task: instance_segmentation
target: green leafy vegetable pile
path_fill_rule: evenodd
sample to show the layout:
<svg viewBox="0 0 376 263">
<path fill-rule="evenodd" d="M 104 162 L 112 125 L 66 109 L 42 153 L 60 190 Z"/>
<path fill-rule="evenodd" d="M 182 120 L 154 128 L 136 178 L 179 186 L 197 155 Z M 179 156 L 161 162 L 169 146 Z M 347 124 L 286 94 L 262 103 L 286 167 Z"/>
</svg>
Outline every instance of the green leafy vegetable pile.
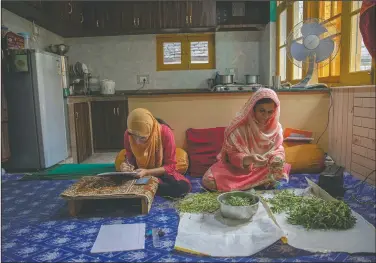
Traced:
<svg viewBox="0 0 376 263">
<path fill-rule="evenodd" d="M 352 212 L 348 205 L 342 201 L 337 200 L 333 201 L 327 201 L 317 197 L 311 196 L 297 196 L 293 193 L 285 190 L 277 194 L 276 194 L 274 198 L 267 200 L 272 205 L 271 210 L 275 213 L 287 212 L 288 218 L 288 223 L 295 225 L 301 225 L 307 229 L 324 229 L 345 230 L 354 227 L 356 219 L 352 214 Z"/>
<path fill-rule="evenodd" d="M 223 202 L 228 205 L 235 206 L 249 206 L 255 204 L 255 200 L 252 198 L 248 197 L 236 196 L 230 195 L 230 196 L 226 198 Z"/>
<path fill-rule="evenodd" d="M 177 202 L 176 207 L 179 212 L 190 213 L 212 213 L 218 210 L 219 208 L 219 204 L 217 200 L 219 193 L 205 192 L 206 193 L 191 194 L 182 199 Z"/>
</svg>

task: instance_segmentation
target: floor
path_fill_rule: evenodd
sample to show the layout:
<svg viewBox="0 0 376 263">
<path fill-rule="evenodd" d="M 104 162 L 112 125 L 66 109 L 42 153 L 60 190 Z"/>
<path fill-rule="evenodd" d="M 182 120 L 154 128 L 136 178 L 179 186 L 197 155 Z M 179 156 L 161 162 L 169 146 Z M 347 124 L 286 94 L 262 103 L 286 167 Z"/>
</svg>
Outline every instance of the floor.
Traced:
<svg viewBox="0 0 376 263">
<path fill-rule="evenodd" d="M 325 254 L 313 253 L 296 249 L 279 241 L 254 255 L 250 257 L 240 257 L 226 258 L 206 257 L 176 252 L 174 247 L 179 221 L 179 216 L 174 208 L 174 203 L 169 200 L 156 196 L 149 214 L 132 217 L 104 214 L 99 216 L 71 218 L 68 214 L 67 202 L 59 197 L 60 193 L 72 184 L 74 180 L 64 180 L 26 181 L 18 180 L 22 175 L 6 175 L 1 178 L 2 187 L 1 258 L 1 262 L 326 262 L 330 261 L 339 262 L 376 262 L 376 255 L 368 254 L 329 253 Z M 101 226 L 112 224 L 133 224 L 135 223 L 145 223 L 147 232 L 154 228 L 162 229 L 165 235 L 160 238 L 159 245 L 155 246 L 151 238 L 145 239 L 145 250 L 93 254 L 89 253 Z M 347 189 L 345 199 L 354 210 L 363 215 L 365 219 L 375 225 L 375 213 L 373 207 L 375 203 L 375 188 L 367 184 L 360 185 L 358 180 L 346 174 L 344 184 Z M 306 188 L 305 176 L 317 183 L 318 175 L 301 175 L 292 175 L 288 184 L 282 183 L 280 188 Z M 192 183 L 192 192 L 201 191 L 200 178 L 189 178 Z M 361 204 L 352 198 L 352 194 L 360 194 Z M 104 160 L 95 155 L 92 159 Z M 98 156 L 109 156 L 104 153 Z"/>
<path fill-rule="evenodd" d="M 95 153 L 82 163 L 90 164 L 97 163 L 113 163 L 118 153 L 119 152 L 104 152 L 102 153 Z M 66 164 L 73 163 L 73 159 L 74 158 L 70 157 L 60 163 L 61 164 Z"/>
</svg>

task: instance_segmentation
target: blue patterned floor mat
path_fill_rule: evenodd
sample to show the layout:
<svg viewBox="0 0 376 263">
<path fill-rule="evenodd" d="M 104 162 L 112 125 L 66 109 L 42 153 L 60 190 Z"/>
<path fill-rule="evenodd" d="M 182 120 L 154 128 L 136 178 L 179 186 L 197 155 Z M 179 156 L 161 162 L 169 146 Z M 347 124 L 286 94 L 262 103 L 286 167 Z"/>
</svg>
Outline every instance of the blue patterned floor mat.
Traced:
<svg viewBox="0 0 376 263">
<path fill-rule="evenodd" d="M 2 262 L 325 262 L 329 261 L 342 262 L 376 262 L 376 255 L 352 255 L 344 253 L 314 254 L 296 249 L 278 242 L 251 257 L 233 258 L 223 258 L 201 257 L 188 254 L 179 253 L 173 250 L 179 219 L 175 210 L 169 207 L 169 201 L 159 197 L 155 198 L 151 211 L 147 216 L 125 217 L 110 217 L 78 218 L 72 219 L 67 216 L 68 212 L 66 202 L 58 195 L 74 182 L 70 180 L 62 181 L 18 181 L 23 175 L 2 175 L 2 238 L 1 242 Z M 161 248 L 153 248 L 152 240 L 146 239 L 145 250 L 113 253 L 91 254 L 90 251 L 101 225 L 106 224 L 118 224 L 121 223 L 146 223 L 147 230 L 156 227 L 161 228 L 166 234 L 161 240 Z M 358 180 L 347 174 L 345 174 L 345 186 L 350 189 L 346 192 L 345 200 L 356 211 L 374 225 L 376 220 L 375 207 L 375 187 L 367 184 L 358 185 Z M 306 176 L 317 183 L 318 175 L 292 175 L 289 184 L 281 184 L 280 188 L 303 188 L 307 186 L 304 176 Z M 200 191 L 200 179 L 191 178 L 194 193 Z M 358 202 L 351 196 L 361 192 L 360 199 L 364 204 Z"/>
</svg>

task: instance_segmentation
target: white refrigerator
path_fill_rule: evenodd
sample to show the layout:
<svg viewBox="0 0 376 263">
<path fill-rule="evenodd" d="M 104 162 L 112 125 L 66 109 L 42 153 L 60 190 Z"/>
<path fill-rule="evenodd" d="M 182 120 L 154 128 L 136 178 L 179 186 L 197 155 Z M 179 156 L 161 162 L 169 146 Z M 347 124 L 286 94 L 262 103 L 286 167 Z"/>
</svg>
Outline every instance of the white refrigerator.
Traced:
<svg viewBox="0 0 376 263">
<path fill-rule="evenodd" d="M 67 61 L 66 57 L 43 51 L 33 50 L 13 50 L 5 52 L 4 84 L 5 92 L 8 103 L 9 135 L 9 141 L 11 153 L 11 157 L 6 167 L 10 170 L 41 170 L 52 166 L 64 160 L 68 157 L 67 141 L 67 125 L 65 115 L 63 89 L 68 84 L 67 73 Z"/>
</svg>

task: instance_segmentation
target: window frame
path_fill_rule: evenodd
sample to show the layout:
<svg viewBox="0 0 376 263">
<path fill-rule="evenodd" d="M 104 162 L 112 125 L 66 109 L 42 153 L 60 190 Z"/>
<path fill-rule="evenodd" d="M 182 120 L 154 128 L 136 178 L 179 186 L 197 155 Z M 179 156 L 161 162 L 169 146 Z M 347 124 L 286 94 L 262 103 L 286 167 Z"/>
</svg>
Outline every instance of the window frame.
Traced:
<svg viewBox="0 0 376 263">
<path fill-rule="evenodd" d="M 281 75 L 280 72 L 280 63 L 279 65 L 280 49 L 286 46 L 286 79 L 281 82 L 288 82 L 292 84 L 299 83 L 305 75 L 307 68 L 303 63 L 302 72 L 302 78 L 294 79 L 294 63 L 288 58 L 287 53 L 287 43 L 279 47 L 279 39 L 280 29 L 279 18 L 281 13 L 286 9 L 286 39 L 287 39 L 291 31 L 295 26 L 294 21 L 294 2 L 298 2 L 300 0 L 283 0 L 277 7 L 276 31 L 276 69 L 277 75 Z M 307 2 L 303 0 L 303 21 L 307 19 Z"/>
<path fill-rule="evenodd" d="M 353 54 L 351 54 L 351 17 L 360 10 L 351 11 L 352 1 L 342 1 L 342 7 L 341 14 L 339 15 L 341 22 L 341 26 L 340 35 L 341 39 L 338 53 L 336 54 L 340 56 L 340 72 L 339 76 L 322 77 L 317 80 L 320 82 L 325 83 L 331 86 L 365 85 L 369 85 L 372 84 L 370 71 L 375 70 L 376 61 L 373 57 L 372 62 L 371 69 L 362 71 L 350 72 L 350 64 Z M 293 3 L 297 0 L 283 0 L 277 7 L 276 30 L 276 71 L 278 75 L 280 75 L 279 54 L 279 29 L 280 31 L 279 19 L 280 13 L 285 9 L 287 9 L 287 34 L 289 34 L 293 28 Z M 303 19 L 315 18 L 319 17 L 319 7 L 320 1 L 304 1 L 304 10 Z M 286 82 L 293 84 L 297 83 L 302 80 L 293 80 L 293 62 L 287 57 L 286 74 Z M 303 77 L 305 76 L 307 68 L 303 64 Z M 332 20 L 338 16 L 334 16 L 329 19 Z"/>
<path fill-rule="evenodd" d="M 350 63 L 351 59 L 354 54 L 351 54 L 351 33 L 352 35 L 351 28 L 352 30 L 351 24 L 351 20 L 352 16 L 360 12 L 360 9 L 353 11 L 351 9 L 352 3 L 350 0 L 349 2 L 343 3 L 343 7 L 342 26 L 349 30 L 347 30 L 343 34 L 341 42 L 342 54 L 347 54 L 342 56 L 343 61 L 341 69 L 341 78 L 340 82 L 346 85 L 363 85 L 372 84 L 371 75 L 371 70 L 375 68 L 375 59 L 372 59 L 371 68 L 370 70 L 367 70 L 351 72 L 350 67 L 351 67 Z"/>
<path fill-rule="evenodd" d="M 277 10 L 276 29 L 276 71 L 277 75 L 281 76 L 280 59 L 280 50 L 284 47 L 286 47 L 287 43 L 283 44 L 285 45 L 280 46 L 280 32 L 281 28 L 280 21 L 280 16 L 282 12 L 286 10 L 286 35 L 288 32 L 288 15 L 287 11 L 286 2 L 284 1 L 279 1 L 278 5 L 277 6 Z M 286 71 L 285 76 L 286 74 L 286 79 L 281 81 L 287 81 L 288 79 L 287 71 L 288 63 L 289 62 L 287 56 L 286 58 Z M 287 47 L 286 50 L 287 52 Z"/>
<path fill-rule="evenodd" d="M 329 71 L 329 75 L 324 77 L 319 77 L 320 73 L 319 72 L 320 68 L 318 68 L 318 80 L 319 82 L 330 83 L 337 83 L 340 81 L 341 69 L 342 68 L 341 63 L 342 59 L 341 54 L 341 46 L 340 46 L 336 55 L 335 57 L 336 59 L 339 54 L 339 58 L 338 60 L 334 60 L 334 59 L 321 68 L 328 67 Z M 342 43 L 342 31 L 343 27 L 341 18 L 343 13 L 343 1 L 330 1 L 331 3 L 331 13 L 329 18 L 327 19 L 323 19 L 320 14 L 321 10 L 320 8 L 320 4 L 324 3 L 326 1 L 321 1 L 316 3 L 318 12 L 318 16 L 317 17 L 322 20 L 321 24 L 326 25 L 324 24 L 330 22 L 328 23 L 336 24 L 332 21 L 334 21 L 339 18 L 340 22 L 341 28 L 339 28 L 338 33 L 337 35 L 341 37 L 340 43 Z M 337 14 L 333 14 L 333 9 L 334 5 L 338 2 L 342 3 L 341 4 L 341 9 Z M 337 63 L 336 67 L 339 67 L 339 75 L 333 75 L 332 68 L 332 64 L 333 60 L 336 64 Z"/>
<path fill-rule="evenodd" d="M 164 71 L 187 70 L 200 70 L 215 69 L 216 65 L 215 60 L 215 33 L 201 33 L 199 34 L 165 34 L 156 36 L 156 65 L 157 71 Z M 181 64 L 164 64 L 164 59 L 163 44 L 167 42 L 181 42 Z M 208 41 L 208 56 L 209 62 L 200 64 L 201 63 L 191 63 L 191 59 L 190 55 L 191 51 L 190 47 L 191 42 L 197 42 L 200 41 Z"/>
</svg>

